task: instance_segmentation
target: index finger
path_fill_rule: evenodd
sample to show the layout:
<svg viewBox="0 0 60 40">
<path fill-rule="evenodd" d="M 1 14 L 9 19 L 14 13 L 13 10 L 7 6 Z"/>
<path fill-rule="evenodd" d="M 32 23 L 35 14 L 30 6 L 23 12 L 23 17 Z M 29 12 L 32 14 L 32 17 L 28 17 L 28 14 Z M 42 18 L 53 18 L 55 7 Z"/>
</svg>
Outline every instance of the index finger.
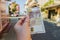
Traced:
<svg viewBox="0 0 60 40">
<path fill-rule="evenodd" d="M 20 19 L 16 24 L 17 24 L 21 25 L 22 21 L 26 18 L 24 17 Z"/>
</svg>

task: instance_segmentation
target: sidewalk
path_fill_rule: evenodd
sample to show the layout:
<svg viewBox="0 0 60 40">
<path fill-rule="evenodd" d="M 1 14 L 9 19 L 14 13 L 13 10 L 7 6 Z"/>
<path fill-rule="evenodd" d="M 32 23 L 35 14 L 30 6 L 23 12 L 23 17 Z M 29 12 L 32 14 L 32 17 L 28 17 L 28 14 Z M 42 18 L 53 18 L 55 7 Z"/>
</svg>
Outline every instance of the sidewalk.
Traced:
<svg viewBox="0 0 60 40">
<path fill-rule="evenodd" d="M 50 19 L 44 19 L 44 21 L 46 21 L 56 24 L 56 26 L 60 27 L 60 23 Z"/>
<path fill-rule="evenodd" d="M 52 23 L 56 23 L 57 22 L 50 19 L 44 19 L 44 20 Z"/>
</svg>

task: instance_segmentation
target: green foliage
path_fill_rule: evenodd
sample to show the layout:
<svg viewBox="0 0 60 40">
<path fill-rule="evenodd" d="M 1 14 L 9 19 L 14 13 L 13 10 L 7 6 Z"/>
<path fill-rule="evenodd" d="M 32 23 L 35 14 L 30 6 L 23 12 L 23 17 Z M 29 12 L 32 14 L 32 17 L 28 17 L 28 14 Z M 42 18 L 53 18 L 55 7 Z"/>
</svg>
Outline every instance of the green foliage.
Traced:
<svg viewBox="0 0 60 40">
<path fill-rule="evenodd" d="M 41 11 L 45 11 L 44 7 L 48 6 L 52 4 L 54 4 L 54 0 L 50 0 L 44 4 L 42 8 L 41 6 Z"/>
<path fill-rule="evenodd" d="M 45 7 L 49 5 L 49 2 L 48 2 L 44 4 L 44 8 Z"/>
<path fill-rule="evenodd" d="M 50 0 L 44 4 L 44 7 L 48 6 L 52 4 L 54 4 L 54 0 Z"/>
<path fill-rule="evenodd" d="M 16 10 L 16 8 L 17 4 L 14 2 L 10 5 L 9 6 L 9 11 L 12 10 L 13 14 Z M 12 5 L 13 5 L 11 9 L 10 6 Z"/>
<path fill-rule="evenodd" d="M 8 0 L 6 1 L 10 1 L 12 0 Z"/>
<path fill-rule="evenodd" d="M 46 10 L 45 9 L 41 7 L 41 10 L 42 12 Z"/>
</svg>

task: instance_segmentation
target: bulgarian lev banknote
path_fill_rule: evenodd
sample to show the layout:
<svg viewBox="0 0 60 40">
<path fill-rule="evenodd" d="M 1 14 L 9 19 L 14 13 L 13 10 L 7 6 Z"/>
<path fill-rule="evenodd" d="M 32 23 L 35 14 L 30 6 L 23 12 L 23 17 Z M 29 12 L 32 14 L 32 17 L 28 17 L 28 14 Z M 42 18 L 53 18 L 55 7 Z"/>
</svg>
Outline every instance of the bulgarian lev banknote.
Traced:
<svg viewBox="0 0 60 40">
<path fill-rule="evenodd" d="M 45 33 L 45 29 L 43 20 L 40 9 L 38 8 L 40 7 L 35 7 L 30 9 L 33 11 L 29 12 L 30 18 L 30 25 L 32 34 L 43 33 Z"/>
</svg>

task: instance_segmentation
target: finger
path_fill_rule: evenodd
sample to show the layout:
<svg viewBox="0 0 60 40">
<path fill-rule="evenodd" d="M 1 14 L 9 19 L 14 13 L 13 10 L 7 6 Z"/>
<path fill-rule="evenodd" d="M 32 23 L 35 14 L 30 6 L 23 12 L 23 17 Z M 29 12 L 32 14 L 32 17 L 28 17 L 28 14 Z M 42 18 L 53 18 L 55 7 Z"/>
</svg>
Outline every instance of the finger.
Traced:
<svg viewBox="0 0 60 40">
<path fill-rule="evenodd" d="M 23 25 L 24 21 L 25 23 L 26 16 L 21 22 L 20 24 Z"/>
<path fill-rule="evenodd" d="M 29 26 L 30 26 L 30 19 L 28 15 L 26 17 L 25 24 Z"/>
<path fill-rule="evenodd" d="M 21 18 L 16 24 L 22 25 L 21 24 L 25 17 L 23 18 Z"/>
<path fill-rule="evenodd" d="M 30 20 L 30 19 L 28 15 L 27 14 L 25 22 L 28 22 L 29 24 Z"/>
</svg>

